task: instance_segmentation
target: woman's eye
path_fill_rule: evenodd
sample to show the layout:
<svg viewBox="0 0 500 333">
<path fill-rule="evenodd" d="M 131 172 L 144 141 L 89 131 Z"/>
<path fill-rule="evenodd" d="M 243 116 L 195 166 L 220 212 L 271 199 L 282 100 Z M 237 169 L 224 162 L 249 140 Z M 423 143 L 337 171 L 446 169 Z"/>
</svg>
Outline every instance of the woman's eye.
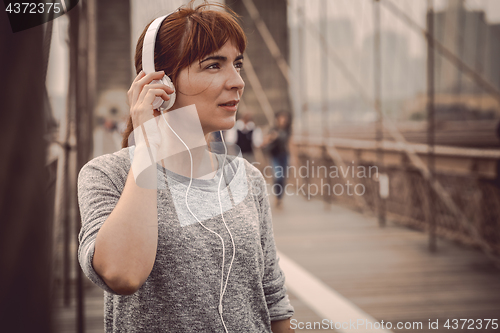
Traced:
<svg viewBox="0 0 500 333">
<path fill-rule="evenodd" d="M 235 64 L 235 66 L 238 70 L 239 69 L 243 68 L 243 62 L 239 62 Z"/>
<path fill-rule="evenodd" d="M 215 64 L 212 64 L 208 66 L 207 65 L 207 69 L 217 69 L 219 68 L 219 64 L 217 63 L 213 63 Z"/>
</svg>

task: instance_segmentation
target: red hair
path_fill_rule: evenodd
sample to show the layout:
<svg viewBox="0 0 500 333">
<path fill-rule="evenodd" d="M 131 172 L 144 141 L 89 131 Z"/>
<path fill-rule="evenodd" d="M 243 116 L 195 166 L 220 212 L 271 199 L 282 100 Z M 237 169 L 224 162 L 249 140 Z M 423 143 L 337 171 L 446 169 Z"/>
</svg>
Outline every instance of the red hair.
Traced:
<svg viewBox="0 0 500 333">
<path fill-rule="evenodd" d="M 216 52 L 229 40 L 243 53 L 246 47 L 247 41 L 245 34 L 237 21 L 238 15 L 225 5 L 204 3 L 193 9 L 193 0 L 189 4 L 180 8 L 165 19 L 160 26 L 156 39 L 155 48 L 155 71 L 163 70 L 172 80 L 174 85 L 181 70 L 188 67 L 195 61 L 200 61 L 205 57 Z M 137 75 L 142 69 L 142 46 L 147 29 L 153 20 L 144 28 L 144 29 L 137 43 L 135 55 L 135 66 Z M 128 138 L 133 130 L 132 118 L 129 116 L 126 129 L 123 134 L 122 148 L 128 147 Z M 210 10 L 209 6 L 216 6 L 223 10 Z"/>
</svg>

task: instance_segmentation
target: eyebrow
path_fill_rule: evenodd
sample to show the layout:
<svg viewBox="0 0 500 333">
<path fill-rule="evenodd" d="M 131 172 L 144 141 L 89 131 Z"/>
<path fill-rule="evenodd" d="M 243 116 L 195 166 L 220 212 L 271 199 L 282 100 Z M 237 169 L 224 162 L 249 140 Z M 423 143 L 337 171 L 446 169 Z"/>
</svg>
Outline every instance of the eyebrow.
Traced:
<svg viewBox="0 0 500 333">
<path fill-rule="evenodd" d="M 223 56 L 210 56 L 199 62 L 200 65 L 204 62 L 206 61 L 213 60 L 227 61 L 227 57 Z M 235 61 L 241 60 L 245 57 L 242 55 L 240 55 L 235 58 Z"/>
</svg>

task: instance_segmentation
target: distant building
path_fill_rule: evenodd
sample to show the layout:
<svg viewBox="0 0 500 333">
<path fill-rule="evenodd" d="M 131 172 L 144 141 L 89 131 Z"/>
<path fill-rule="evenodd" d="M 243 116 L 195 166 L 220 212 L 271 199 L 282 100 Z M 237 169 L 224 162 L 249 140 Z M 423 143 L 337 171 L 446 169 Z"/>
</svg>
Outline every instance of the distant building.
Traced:
<svg viewBox="0 0 500 333">
<path fill-rule="evenodd" d="M 480 74 L 500 90 L 500 25 L 489 25 L 486 20 L 484 11 L 468 11 L 464 6 L 464 0 L 449 0 L 448 6 L 445 10 L 434 13 L 434 38 L 471 68 Z M 469 93 L 479 94 L 483 91 L 478 85 L 436 50 L 435 63 L 435 85 L 436 93 L 450 93 L 454 94 Z"/>
<path fill-rule="evenodd" d="M 415 59 L 410 57 L 409 50 L 408 40 L 405 35 L 392 31 L 381 31 L 380 35 L 381 59 L 381 87 L 383 99 L 397 99 L 406 98 L 413 95 L 421 89 L 422 81 L 421 75 L 425 71 L 425 67 L 421 67 L 422 63 Z M 373 97 L 374 77 L 374 33 L 364 38 L 362 49 L 363 60 L 361 65 L 366 89 Z"/>
<path fill-rule="evenodd" d="M 339 68 L 325 52 L 319 40 L 310 29 L 304 27 L 302 19 L 289 21 L 290 59 L 290 66 L 295 79 L 300 81 L 301 93 L 297 94 L 290 88 L 291 96 L 295 113 L 298 117 L 302 117 L 302 107 L 306 102 L 308 111 L 311 115 L 308 119 L 312 128 L 319 128 L 323 126 L 321 117 L 323 81 L 323 74 L 327 71 L 327 102 L 330 120 L 345 120 L 345 110 L 352 110 L 352 96 L 358 94 L 351 85 L 347 83 Z M 359 67 L 359 49 L 355 43 L 355 33 L 353 22 L 347 18 L 328 18 L 326 22 L 322 20 L 308 20 L 307 25 L 321 32 L 343 64 L 351 71 L 357 71 Z M 326 68 L 322 57 L 327 57 Z M 300 37 L 302 32 L 302 41 Z M 294 11 L 293 15 L 297 15 Z"/>
<path fill-rule="evenodd" d="M 241 17 L 240 23 L 247 36 L 248 42 L 246 53 L 246 57 L 250 60 L 262 87 L 274 111 L 283 110 L 291 110 L 291 105 L 287 82 L 266 44 L 245 6 L 242 0 L 232 0 L 225 3 Z M 287 16 L 287 2 L 283 0 L 276 1 L 262 0 L 253 0 L 254 3 L 263 21 L 269 30 L 281 53 L 287 63 L 289 62 L 289 46 Z M 242 76 L 246 83 L 245 93 L 243 99 L 247 110 L 253 114 L 255 123 L 259 126 L 263 126 L 270 125 L 264 113 L 256 95 L 252 88 L 245 71 L 242 71 Z"/>
</svg>

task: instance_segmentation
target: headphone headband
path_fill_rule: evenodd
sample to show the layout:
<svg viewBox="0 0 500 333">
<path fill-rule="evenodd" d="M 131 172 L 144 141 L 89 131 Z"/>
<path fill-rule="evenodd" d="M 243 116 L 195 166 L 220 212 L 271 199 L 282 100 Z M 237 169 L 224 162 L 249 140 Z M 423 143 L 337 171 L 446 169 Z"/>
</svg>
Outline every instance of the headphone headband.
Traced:
<svg viewBox="0 0 500 333">
<path fill-rule="evenodd" d="M 156 37 L 159 29 L 163 21 L 169 16 L 175 12 L 175 11 L 169 14 L 156 18 L 150 25 L 145 35 L 144 40 L 142 52 L 142 63 L 143 71 L 147 74 L 155 72 L 154 56 L 154 52 Z"/>
</svg>

